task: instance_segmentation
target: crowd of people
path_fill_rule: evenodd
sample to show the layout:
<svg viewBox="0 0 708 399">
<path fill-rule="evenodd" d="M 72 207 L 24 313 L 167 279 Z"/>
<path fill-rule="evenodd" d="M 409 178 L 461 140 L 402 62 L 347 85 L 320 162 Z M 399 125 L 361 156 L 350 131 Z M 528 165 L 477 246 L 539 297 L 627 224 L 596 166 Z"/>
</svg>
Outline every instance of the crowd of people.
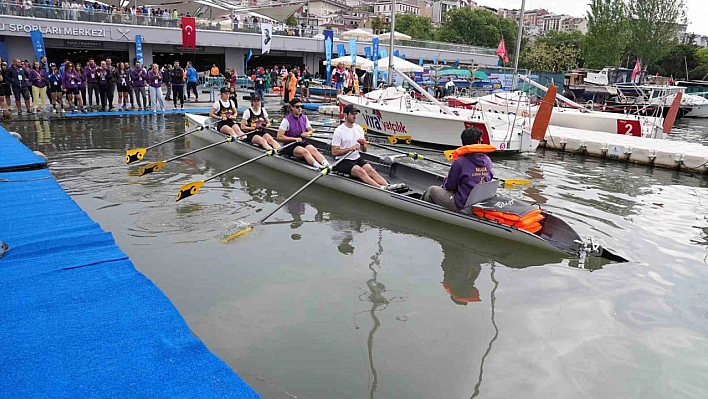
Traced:
<svg viewBox="0 0 708 399">
<path fill-rule="evenodd" d="M 198 101 L 198 73 L 189 61 L 183 68 L 178 61 L 161 67 L 156 64 L 144 66 L 136 61 L 132 66 L 126 62 L 113 63 L 111 57 L 97 62 L 91 57 L 85 65 L 66 60 L 58 65 L 43 58 L 31 64 L 28 60 L 13 59 L 10 64 L 0 58 L 0 107 L 2 111 L 13 112 L 13 103 L 18 114 L 26 113 L 45 112 L 90 112 L 120 110 L 151 110 L 155 112 L 165 110 L 165 100 L 174 102 L 172 107 L 184 109 L 184 103 L 193 95 L 194 102 Z M 230 91 L 235 95 L 235 74 L 231 68 L 224 72 L 230 77 L 226 81 Z M 224 78 L 215 65 L 204 75 Z"/>
</svg>

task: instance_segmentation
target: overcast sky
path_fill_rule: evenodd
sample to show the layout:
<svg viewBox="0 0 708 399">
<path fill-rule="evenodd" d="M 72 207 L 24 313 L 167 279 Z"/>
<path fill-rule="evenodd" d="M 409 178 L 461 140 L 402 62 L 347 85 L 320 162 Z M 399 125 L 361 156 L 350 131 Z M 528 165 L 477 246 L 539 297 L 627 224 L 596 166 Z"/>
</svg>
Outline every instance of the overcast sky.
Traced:
<svg viewBox="0 0 708 399">
<path fill-rule="evenodd" d="M 526 0 L 526 9 L 531 9 L 544 8 L 557 14 L 566 14 L 580 17 L 585 15 L 589 7 L 590 0 Z M 700 20 L 708 15 L 708 0 L 684 0 L 688 8 L 689 26 L 688 31 L 704 35 L 708 35 L 708 23 Z M 496 8 L 500 8 L 519 9 L 523 0 L 476 0 L 479 5 L 484 5 Z"/>
</svg>

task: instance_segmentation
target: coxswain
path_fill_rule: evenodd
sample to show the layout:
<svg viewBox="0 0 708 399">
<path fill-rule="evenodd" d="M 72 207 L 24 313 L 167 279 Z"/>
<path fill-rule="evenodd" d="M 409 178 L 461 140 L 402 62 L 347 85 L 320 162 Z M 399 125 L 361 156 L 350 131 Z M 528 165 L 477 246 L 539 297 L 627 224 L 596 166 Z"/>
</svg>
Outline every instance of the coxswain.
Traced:
<svg viewBox="0 0 708 399">
<path fill-rule="evenodd" d="M 359 152 L 367 152 L 367 145 L 362 127 L 355 123 L 357 115 L 361 111 L 352 104 L 347 104 L 343 110 L 345 119 L 343 123 L 335 129 L 332 139 L 332 154 L 337 160 L 345 156 L 347 157 L 336 166 L 336 170 L 341 173 L 347 174 L 358 179 L 367 184 L 377 187 L 384 187 L 388 186 L 388 182 L 376 172 L 372 166 L 362 159 Z M 354 151 L 347 155 L 345 155 L 351 151 Z"/>
<path fill-rule="evenodd" d="M 253 96 L 251 99 L 251 107 L 244 112 L 241 122 L 241 130 L 251 136 L 251 143 L 258 145 L 267 150 L 280 148 L 280 146 L 272 136 L 263 130 L 271 126 L 267 111 L 261 107 L 261 100 L 259 96 Z"/>
<path fill-rule="evenodd" d="M 238 126 L 236 122 L 237 116 L 237 109 L 233 101 L 229 99 L 229 89 L 223 86 L 220 91 L 220 98 L 218 98 L 211 109 L 209 114 L 211 118 L 217 119 L 221 119 L 217 124 L 217 130 L 222 133 L 234 136 L 241 136 L 244 134 Z"/>
<path fill-rule="evenodd" d="M 323 168 L 329 165 L 327 161 L 321 153 L 313 146 L 306 143 L 306 137 L 312 133 L 313 129 L 307 117 L 303 112 L 302 100 L 297 97 L 290 101 L 291 112 L 287 117 L 283 119 L 279 127 L 277 135 L 277 140 L 283 143 L 297 142 L 297 144 L 283 148 L 282 154 L 305 160 L 309 165 L 319 168 Z"/>
<path fill-rule="evenodd" d="M 422 199 L 454 211 L 459 211 L 463 209 L 473 188 L 481 182 L 487 182 L 493 180 L 493 167 L 491 159 L 485 153 L 494 151 L 494 146 L 482 144 L 482 132 L 478 129 L 474 127 L 463 130 L 461 135 L 462 147 L 458 148 L 452 157 L 456 157 L 452 163 L 446 179 L 443 182 L 443 186 L 430 186 L 423 194 Z"/>
</svg>

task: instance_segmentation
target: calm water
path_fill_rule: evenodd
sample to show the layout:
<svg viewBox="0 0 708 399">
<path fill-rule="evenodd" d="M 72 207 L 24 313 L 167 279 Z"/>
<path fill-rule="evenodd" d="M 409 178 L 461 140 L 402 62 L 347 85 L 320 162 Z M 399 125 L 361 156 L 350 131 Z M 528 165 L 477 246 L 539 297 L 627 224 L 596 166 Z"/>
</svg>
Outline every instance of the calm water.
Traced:
<svg viewBox="0 0 708 399">
<path fill-rule="evenodd" d="M 174 198 L 181 184 L 209 176 L 240 161 L 221 149 L 210 150 L 167 166 L 163 172 L 139 178 L 126 173 L 124 149 L 151 144 L 184 131 L 183 118 L 151 116 L 125 119 L 62 120 L 47 122 L 13 122 L 7 128 L 20 132 L 30 146 L 48 154 L 51 168 L 61 185 L 104 229 L 109 230 L 137 266 L 172 299 L 196 335 L 266 398 L 504 398 L 521 397 L 704 398 L 708 394 L 708 178 L 545 151 L 527 157 L 497 161 L 500 175 L 532 178 L 532 186 L 511 191 L 509 195 L 538 202 L 567 219 L 583 237 L 594 237 L 632 261 L 622 264 L 591 266 L 554 258 L 519 245 L 446 226 L 314 186 L 274 216 L 279 223 L 260 228 L 228 245 L 221 244 L 219 238 L 271 209 L 305 182 L 254 165 L 207 184 L 196 197 L 175 204 Z M 683 120 L 675 138 L 708 143 L 708 121 Z M 193 139 L 181 140 L 149 152 L 149 160 L 161 159 L 204 144 Z"/>
</svg>

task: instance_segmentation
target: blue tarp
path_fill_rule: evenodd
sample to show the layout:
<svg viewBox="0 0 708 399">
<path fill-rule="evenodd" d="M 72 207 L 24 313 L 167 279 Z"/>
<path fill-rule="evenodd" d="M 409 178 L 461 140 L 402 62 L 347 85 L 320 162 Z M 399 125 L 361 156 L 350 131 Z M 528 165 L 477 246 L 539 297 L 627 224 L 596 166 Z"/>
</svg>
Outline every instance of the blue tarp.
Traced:
<svg viewBox="0 0 708 399">
<path fill-rule="evenodd" d="M 183 319 L 166 296 L 148 279 L 137 270 L 125 254 L 117 247 L 110 233 L 103 231 L 60 187 L 47 168 L 33 171 L 0 173 L 0 239 L 11 246 L 0 260 L 0 398 L 258 398 L 257 394 L 193 335 Z M 22 144 L 0 127 L 0 143 L 10 137 L 15 145 L 3 145 L 4 163 L 15 162 L 24 158 L 6 155 L 26 153 Z"/>
<path fill-rule="evenodd" d="M 23 145 L 13 136 L 8 133 L 4 128 L 0 127 L 0 171 L 8 171 L 14 169 L 24 169 L 41 167 L 46 164 L 43 158 L 39 157 L 29 149 Z M 3 219 L 0 216 L 0 221 Z"/>
</svg>

